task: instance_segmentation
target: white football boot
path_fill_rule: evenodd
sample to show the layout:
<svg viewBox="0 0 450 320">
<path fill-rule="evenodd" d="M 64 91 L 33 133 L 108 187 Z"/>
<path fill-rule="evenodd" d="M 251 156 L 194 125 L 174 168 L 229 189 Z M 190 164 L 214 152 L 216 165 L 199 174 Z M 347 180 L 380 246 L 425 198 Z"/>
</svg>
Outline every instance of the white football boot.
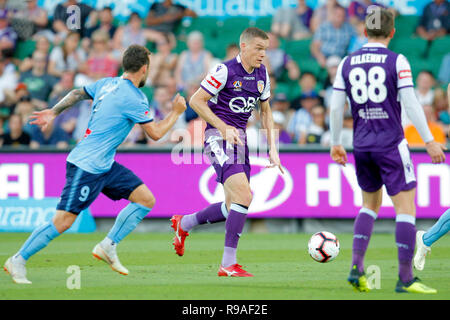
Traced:
<svg viewBox="0 0 450 320">
<path fill-rule="evenodd" d="M 416 234 L 416 252 L 413 260 L 415 269 L 419 270 L 423 270 L 424 268 L 426 255 L 430 253 L 431 253 L 431 248 L 423 243 L 423 235 L 427 232 L 423 231 L 417 231 Z"/>
<path fill-rule="evenodd" d="M 32 282 L 27 279 L 26 276 L 26 268 L 24 263 L 22 263 L 13 257 L 9 257 L 11 258 L 8 258 L 4 265 L 4 269 L 12 278 L 13 282 L 17 283 L 18 284 L 31 284 Z"/>
<path fill-rule="evenodd" d="M 123 275 L 128 275 L 129 271 L 122 265 L 117 255 L 116 251 L 116 247 L 115 245 L 107 246 L 106 248 L 102 244 L 101 242 L 94 247 L 92 254 L 96 259 L 102 260 L 109 264 L 112 269 L 113 270 Z"/>
</svg>

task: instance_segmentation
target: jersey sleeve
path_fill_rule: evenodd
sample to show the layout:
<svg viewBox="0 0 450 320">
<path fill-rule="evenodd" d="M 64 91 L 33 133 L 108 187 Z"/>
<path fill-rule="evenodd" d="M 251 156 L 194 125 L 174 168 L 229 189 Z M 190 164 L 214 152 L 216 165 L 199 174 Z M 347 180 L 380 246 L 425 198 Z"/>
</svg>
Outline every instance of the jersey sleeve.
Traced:
<svg viewBox="0 0 450 320">
<path fill-rule="evenodd" d="M 92 100 L 94 100 L 96 94 L 101 88 L 110 78 L 104 78 L 83 87 L 85 92 L 89 95 Z"/>
<path fill-rule="evenodd" d="M 153 112 L 151 112 L 149 104 L 147 99 L 142 99 L 141 101 L 136 103 L 137 104 L 132 104 L 128 105 L 125 107 L 123 112 L 126 117 L 135 123 L 142 124 L 144 124 L 153 121 Z"/>
<path fill-rule="evenodd" d="M 264 88 L 261 94 L 260 101 L 264 101 L 263 102 L 269 99 L 270 97 L 270 78 L 267 69 L 266 70 L 266 83 Z"/>
<path fill-rule="evenodd" d="M 404 55 L 400 54 L 397 58 L 396 64 L 397 80 L 397 89 L 401 89 L 409 87 L 414 87 L 413 78 L 411 68 L 409 63 L 407 59 Z"/>
<path fill-rule="evenodd" d="M 338 67 L 334 83 L 333 84 L 333 89 L 336 90 L 341 91 L 345 91 L 346 89 L 345 83 L 343 75 L 343 66 L 347 58 L 346 56 L 340 63 Z"/>
<path fill-rule="evenodd" d="M 228 75 L 228 69 L 226 65 L 222 64 L 219 64 L 212 68 L 206 77 L 202 81 L 200 86 L 211 95 L 213 96 L 217 95 L 219 91 L 223 89 L 226 83 Z"/>
</svg>

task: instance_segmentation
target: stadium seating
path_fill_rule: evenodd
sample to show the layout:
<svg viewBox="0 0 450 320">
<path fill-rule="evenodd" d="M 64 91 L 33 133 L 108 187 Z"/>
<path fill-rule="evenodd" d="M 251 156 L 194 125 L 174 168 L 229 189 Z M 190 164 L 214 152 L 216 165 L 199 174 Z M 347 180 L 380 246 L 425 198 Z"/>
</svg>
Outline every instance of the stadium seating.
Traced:
<svg viewBox="0 0 450 320">
<path fill-rule="evenodd" d="M 424 70 L 426 70 L 431 71 L 436 77 L 438 73 L 440 65 L 442 59 L 438 57 L 439 58 L 432 58 L 430 57 L 429 59 L 415 58 L 409 58 L 409 61 L 412 69 L 414 80 L 420 72 Z"/>
<path fill-rule="evenodd" d="M 177 32 L 179 34 L 188 34 L 192 31 L 199 31 L 203 33 L 205 37 L 217 37 L 219 29 L 218 22 L 219 21 L 217 18 L 209 17 L 199 17 L 191 20 L 191 24 L 189 26 L 185 26 L 181 25 Z"/>
<path fill-rule="evenodd" d="M 415 30 L 417 26 L 419 17 L 415 16 L 407 16 L 404 15 L 396 17 L 395 22 L 396 32 L 395 37 L 398 38 L 408 37 L 415 33 Z"/>
<path fill-rule="evenodd" d="M 311 57 L 303 57 L 294 60 L 297 62 L 301 72 L 310 72 L 314 74 L 318 77 L 320 77 L 321 72 L 323 71 L 321 67 L 317 61 L 313 58 Z"/>
<path fill-rule="evenodd" d="M 232 17 L 228 18 L 223 21 L 223 25 L 220 31 L 221 35 L 223 34 L 226 35 L 232 35 L 241 34 L 239 33 L 250 26 L 250 18 L 246 17 Z M 240 30 L 242 31 L 237 31 Z"/>
<path fill-rule="evenodd" d="M 254 26 L 263 30 L 266 31 L 266 32 L 271 30 L 272 17 L 270 16 L 266 16 L 268 17 L 261 17 L 257 19 L 256 20 Z"/>
<path fill-rule="evenodd" d="M 288 54 L 295 60 L 300 59 L 311 58 L 310 47 L 312 41 L 311 39 L 307 39 L 305 40 L 289 41 L 284 44 L 284 48 L 287 54 Z"/>
<path fill-rule="evenodd" d="M 142 92 L 145 94 L 149 101 L 151 101 L 153 97 L 153 87 L 145 86 L 143 87 L 141 87 Z"/>
<path fill-rule="evenodd" d="M 183 51 L 187 49 L 187 45 L 185 41 L 179 41 L 182 39 L 178 39 L 178 40 L 175 47 L 172 51 L 175 53 L 179 54 Z"/>
<path fill-rule="evenodd" d="M 448 53 L 450 52 L 450 36 L 446 36 L 446 37 L 439 38 L 434 40 L 431 45 L 429 54 L 431 55 L 429 56 L 437 56 L 442 57 Z"/>
<path fill-rule="evenodd" d="M 25 41 L 21 41 L 17 43 L 15 51 L 14 57 L 20 60 L 22 60 L 29 56 L 34 52 L 36 44 L 36 42 L 32 40 L 29 40 Z"/>
<path fill-rule="evenodd" d="M 180 53 L 187 48 L 186 41 L 187 35 L 194 30 L 202 32 L 205 39 L 205 47 L 215 56 L 220 59 L 224 58 L 227 46 L 232 43 L 238 43 L 237 30 L 242 30 L 250 26 L 258 27 L 266 31 L 270 31 L 272 16 L 258 18 L 250 17 L 231 17 L 223 20 L 212 17 L 199 17 L 191 20 L 190 24 L 180 24 L 175 31 L 178 42 L 173 50 L 176 53 Z M 437 76 L 444 55 L 449 52 L 450 44 L 450 36 L 437 39 L 430 44 L 426 41 L 414 35 L 418 22 L 418 16 L 398 16 L 396 20 L 396 35 L 390 46 L 391 50 L 404 54 L 410 60 L 415 77 L 421 70 L 430 70 Z M 321 80 L 325 72 L 311 55 L 310 50 L 311 39 L 292 41 L 288 41 L 281 39 L 280 44 L 299 66 L 302 72 L 312 72 Z M 21 60 L 31 55 L 35 48 L 35 40 L 18 41 L 14 57 Z M 281 80 L 279 90 L 288 93 L 292 93 L 292 83 Z M 151 51 L 155 51 L 155 44 L 150 42 L 146 45 Z M 116 19 L 114 24 L 119 24 Z"/>
<path fill-rule="evenodd" d="M 411 37 L 395 38 L 390 46 L 390 49 L 398 53 L 404 54 L 407 58 L 416 57 L 423 57 L 427 48 L 427 41 L 423 39 L 417 37 L 413 37 L 409 36 Z"/>
<path fill-rule="evenodd" d="M 226 48 L 229 44 L 233 42 L 233 39 L 234 38 L 228 37 L 220 37 L 217 39 L 209 38 L 205 38 L 205 48 L 210 51 L 213 55 L 214 56 L 220 59 L 224 59 L 226 52 Z"/>
</svg>

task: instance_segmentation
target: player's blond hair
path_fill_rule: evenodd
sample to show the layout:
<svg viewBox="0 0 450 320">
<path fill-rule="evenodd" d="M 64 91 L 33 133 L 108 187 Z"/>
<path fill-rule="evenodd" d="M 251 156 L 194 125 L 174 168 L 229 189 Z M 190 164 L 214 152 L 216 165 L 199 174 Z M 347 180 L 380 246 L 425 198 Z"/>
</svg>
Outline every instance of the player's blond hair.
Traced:
<svg viewBox="0 0 450 320">
<path fill-rule="evenodd" d="M 269 38 L 267 34 L 267 33 L 260 29 L 255 27 L 251 27 L 247 28 L 241 33 L 240 38 L 240 44 L 243 43 L 247 43 L 253 39 L 256 38 L 260 38 L 264 40 L 270 39 Z"/>
</svg>

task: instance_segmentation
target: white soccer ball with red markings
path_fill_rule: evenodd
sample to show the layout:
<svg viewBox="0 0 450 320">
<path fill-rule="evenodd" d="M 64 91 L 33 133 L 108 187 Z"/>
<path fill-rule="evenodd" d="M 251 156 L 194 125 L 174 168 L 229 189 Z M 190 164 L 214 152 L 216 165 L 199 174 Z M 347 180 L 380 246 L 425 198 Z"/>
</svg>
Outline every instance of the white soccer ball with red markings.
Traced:
<svg viewBox="0 0 450 320">
<path fill-rule="evenodd" d="M 321 231 L 314 234 L 310 239 L 308 243 L 308 250 L 311 257 L 317 262 L 324 263 L 332 261 L 338 256 L 340 249 L 339 241 L 335 235 L 329 232 L 325 231 Z"/>
</svg>

